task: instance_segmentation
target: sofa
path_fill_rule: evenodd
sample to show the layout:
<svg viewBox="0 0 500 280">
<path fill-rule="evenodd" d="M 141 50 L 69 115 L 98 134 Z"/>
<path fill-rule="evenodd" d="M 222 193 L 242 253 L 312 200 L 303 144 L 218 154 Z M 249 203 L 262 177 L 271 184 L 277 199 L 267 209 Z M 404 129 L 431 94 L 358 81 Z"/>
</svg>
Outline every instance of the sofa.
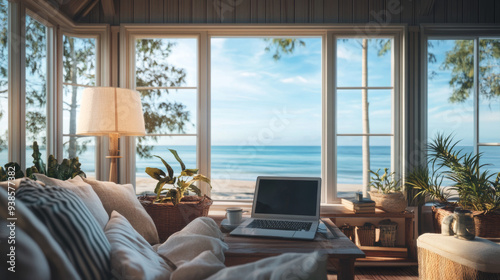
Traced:
<svg viewBox="0 0 500 280">
<path fill-rule="evenodd" d="M 290 277 L 290 271 L 301 270 L 293 276 L 297 279 L 326 279 L 326 257 L 316 253 L 306 254 L 290 253 L 239 266 L 226 267 L 224 252 L 228 248 L 217 225 L 211 218 L 203 217 L 197 218 L 180 231 L 172 235 L 163 243 L 158 243 L 158 234 L 151 218 L 140 204 L 131 184 L 123 185 L 77 177 L 64 181 L 36 174 L 37 181 L 23 179 L 0 183 L 0 243 L 1 247 L 0 266 L 0 279 L 93 279 L 186 279 L 282 279 Z"/>
</svg>

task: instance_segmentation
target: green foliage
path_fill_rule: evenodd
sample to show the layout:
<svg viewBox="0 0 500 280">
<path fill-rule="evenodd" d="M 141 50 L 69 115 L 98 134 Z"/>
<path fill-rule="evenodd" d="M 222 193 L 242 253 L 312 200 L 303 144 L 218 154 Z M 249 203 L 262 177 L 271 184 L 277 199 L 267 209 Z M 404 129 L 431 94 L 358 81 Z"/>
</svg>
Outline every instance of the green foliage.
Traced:
<svg viewBox="0 0 500 280">
<path fill-rule="evenodd" d="M 441 67 L 444 69 L 452 69 L 451 78 L 448 84 L 453 88 L 453 92 L 449 99 L 450 103 L 462 103 L 466 101 L 473 92 L 474 80 L 474 40 L 457 40 L 452 51 L 447 52 L 446 57 Z M 479 87 L 481 96 L 486 99 L 500 98 L 500 71 L 498 71 L 498 63 L 500 59 L 500 40 L 496 39 L 481 39 L 479 42 L 479 74 L 478 78 L 480 83 Z"/>
<path fill-rule="evenodd" d="M 167 58 L 172 54 L 172 49 L 175 44 L 165 39 L 140 39 L 136 41 L 136 83 L 137 87 L 175 87 L 185 85 L 186 74 L 185 70 L 174 65 L 169 64 Z M 191 116 L 185 105 L 179 102 L 171 101 L 168 97 L 170 90 L 164 89 L 140 90 L 143 108 L 146 133 L 160 134 L 173 132 L 184 133 L 187 126 L 190 125 L 195 126 L 190 121 Z M 152 145 L 148 145 L 146 139 L 149 141 L 158 141 L 158 136 L 137 137 L 138 144 L 136 150 L 138 155 L 143 158 L 151 158 Z"/>
<path fill-rule="evenodd" d="M 405 187 L 407 191 L 415 190 L 414 197 L 418 204 L 423 204 L 427 197 L 433 200 L 435 200 L 441 203 L 446 203 L 450 197 L 450 193 L 440 186 L 442 186 L 442 182 L 444 178 L 442 175 L 430 170 L 428 166 L 418 166 L 413 169 L 407 176 L 405 182 L 406 183 Z"/>
<path fill-rule="evenodd" d="M 488 164 L 480 164 L 482 154 L 464 153 L 460 150 L 456 150 L 459 141 L 455 142 L 452 136 L 445 136 L 439 133 L 434 140 L 428 145 L 429 155 L 429 160 L 428 164 L 432 169 L 419 167 L 421 168 L 414 169 L 408 176 L 406 183 L 419 190 L 418 196 L 422 197 L 426 196 L 444 203 L 451 203 L 449 199 L 453 191 L 457 193 L 459 197 L 457 204 L 461 207 L 468 210 L 485 212 L 494 211 L 500 209 L 500 173 L 494 174 L 485 169 Z M 452 186 L 446 189 L 441 188 L 443 179 L 447 179 L 453 182 Z"/>
<path fill-rule="evenodd" d="M 34 174 L 36 173 L 43 174 L 49 177 L 58 179 L 62 180 L 66 180 L 74 177 L 78 175 L 84 177 L 87 175 L 80 169 L 81 163 L 79 163 L 78 157 L 70 159 L 64 159 L 59 165 L 56 158 L 52 155 L 49 156 L 48 161 L 48 165 L 46 166 L 42 159 L 37 142 L 35 141 L 33 144 L 33 161 L 34 165 L 26 170 L 26 176 L 32 179 L 36 180 Z"/>
<path fill-rule="evenodd" d="M 199 188 L 194 185 L 194 183 L 199 181 L 208 183 L 211 188 L 210 179 L 205 176 L 198 173 L 198 169 L 187 169 L 176 151 L 172 149 L 169 149 L 179 163 L 182 170 L 180 175 L 176 177 L 174 176 L 174 172 L 172 168 L 164 159 L 159 156 L 154 155 L 161 160 L 167 171 L 167 173 L 158 168 L 147 167 L 145 171 L 149 176 L 158 181 L 154 191 L 156 194 L 156 202 L 163 202 L 170 201 L 176 206 L 186 194 L 190 191 L 194 192 L 196 195 L 201 196 L 201 192 Z M 165 187 L 165 185 L 170 185 L 170 187 Z M 161 196 L 162 192 L 166 196 Z"/>
<path fill-rule="evenodd" d="M 277 61 L 277 60 L 281 59 L 282 54 L 290 54 L 294 52 L 297 44 L 298 45 L 303 47 L 307 46 L 306 45 L 304 41 L 292 38 L 266 38 L 265 41 L 268 42 L 268 45 L 265 49 L 266 53 L 272 50 L 270 49 L 274 49 L 273 59 Z"/>
<path fill-rule="evenodd" d="M 6 181 L 10 178 L 8 177 L 13 177 L 16 179 L 25 177 L 24 176 L 24 173 L 23 173 L 19 164 L 15 162 L 10 162 L 6 164 L 5 163 L 4 167 L 0 167 L 0 181 Z M 14 171 L 14 176 L 12 176 L 12 174 L 8 175 L 10 174 L 7 172 L 11 172 Z"/>
<path fill-rule="evenodd" d="M 381 193 L 388 194 L 388 193 L 399 192 L 401 189 L 400 180 L 396 180 L 395 177 L 395 172 L 390 173 L 388 172 L 388 168 L 384 168 L 384 172 L 381 176 L 380 173 L 380 169 L 379 169 L 375 172 L 371 170 L 368 171 L 373 175 L 371 178 L 370 182 L 370 186 L 376 189 Z"/>
</svg>

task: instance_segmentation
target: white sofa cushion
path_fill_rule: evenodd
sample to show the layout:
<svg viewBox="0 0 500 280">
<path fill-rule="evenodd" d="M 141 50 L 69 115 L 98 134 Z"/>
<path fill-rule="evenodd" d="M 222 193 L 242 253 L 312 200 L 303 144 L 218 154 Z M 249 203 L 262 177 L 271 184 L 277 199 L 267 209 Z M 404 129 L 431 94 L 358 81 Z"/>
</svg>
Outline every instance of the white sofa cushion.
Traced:
<svg viewBox="0 0 500 280">
<path fill-rule="evenodd" d="M 273 257 L 263 259 L 256 262 L 225 268 L 205 280 L 243 280 L 266 279 L 274 280 L 289 279 L 314 280 L 327 280 L 326 265 L 326 256 L 316 252 L 307 254 L 295 253 L 288 253 Z"/>
<path fill-rule="evenodd" d="M 113 211 L 109 221 L 105 228 L 105 233 L 111 245 L 111 268 L 113 276 L 119 279 L 139 279 L 150 280 L 169 279 L 170 275 L 170 269 L 165 261 L 152 247 L 132 226 L 125 217 L 116 211 Z"/>
<path fill-rule="evenodd" d="M 77 196 L 81 198 L 84 203 L 90 211 L 103 230 L 109 219 L 109 216 L 104 208 L 102 203 L 96 193 L 90 185 L 84 182 L 80 176 L 76 176 L 75 178 L 69 179 L 65 181 L 53 178 L 48 177 L 42 174 L 35 174 L 35 177 L 46 185 L 49 186 L 58 186 L 73 191 Z"/>
<path fill-rule="evenodd" d="M 86 183 L 90 184 L 100 199 L 106 211 L 109 215 L 115 210 L 125 217 L 129 221 L 133 228 L 151 244 L 155 244 L 159 243 L 158 233 L 155 225 L 152 219 L 140 203 L 131 184 L 126 184 L 122 185 L 111 182 L 98 181 L 85 178 L 83 179 Z"/>
</svg>

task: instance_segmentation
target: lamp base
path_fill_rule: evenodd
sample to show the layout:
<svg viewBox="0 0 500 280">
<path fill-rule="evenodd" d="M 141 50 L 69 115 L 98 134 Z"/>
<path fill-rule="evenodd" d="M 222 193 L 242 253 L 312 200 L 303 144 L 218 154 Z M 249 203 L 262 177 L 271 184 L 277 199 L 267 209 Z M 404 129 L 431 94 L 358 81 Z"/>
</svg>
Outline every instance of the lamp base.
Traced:
<svg viewBox="0 0 500 280">
<path fill-rule="evenodd" d="M 109 153 L 110 155 L 105 157 L 111 159 L 110 166 L 110 170 L 109 181 L 113 182 L 118 183 L 118 178 L 117 162 L 118 158 L 122 158 L 119 155 L 118 143 L 119 137 L 120 137 L 118 133 L 113 133 L 109 135 Z"/>
</svg>

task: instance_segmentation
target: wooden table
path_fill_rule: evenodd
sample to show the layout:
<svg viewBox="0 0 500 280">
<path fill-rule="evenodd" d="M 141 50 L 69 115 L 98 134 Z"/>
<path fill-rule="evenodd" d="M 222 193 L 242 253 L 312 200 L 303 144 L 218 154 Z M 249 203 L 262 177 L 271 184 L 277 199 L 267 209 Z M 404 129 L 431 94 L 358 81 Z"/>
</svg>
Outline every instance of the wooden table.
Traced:
<svg viewBox="0 0 500 280">
<path fill-rule="evenodd" d="M 356 246 L 328 219 L 323 219 L 323 221 L 338 238 L 332 239 L 328 239 L 317 233 L 315 240 L 311 241 L 250 237 L 232 236 L 226 234 L 225 241 L 229 246 L 229 250 L 225 252 L 226 262 L 226 266 L 231 266 L 253 262 L 265 258 L 291 252 L 298 253 L 310 253 L 314 251 L 320 251 L 328 255 L 329 259 L 337 269 L 338 277 L 339 280 L 354 280 L 354 265 L 356 258 L 364 258 L 365 254 Z"/>
</svg>

